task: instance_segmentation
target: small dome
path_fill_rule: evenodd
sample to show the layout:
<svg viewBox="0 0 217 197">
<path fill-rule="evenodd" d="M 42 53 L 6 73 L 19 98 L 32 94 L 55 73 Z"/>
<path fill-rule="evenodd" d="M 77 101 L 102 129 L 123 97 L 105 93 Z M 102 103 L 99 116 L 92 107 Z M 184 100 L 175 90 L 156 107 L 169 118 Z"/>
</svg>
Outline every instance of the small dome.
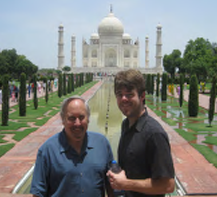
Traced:
<svg viewBox="0 0 217 197">
<path fill-rule="evenodd" d="M 102 20 L 99 25 L 98 28 L 98 33 L 101 37 L 101 35 L 114 36 L 122 36 L 124 31 L 124 28 L 121 22 L 118 18 L 117 19 L 111 11 L 108 16 L 103 19 Z"/>
<path fill-rule="evenodd" d="M 98 33 L 94 33 L 91 35 L 91 39 L 99 39 L 99 37 Z"/>
<path fill-rule="evenodd" d="M 124 33 L 123 35 L 123 39 L 131 39 L 131 38 L 130 34 Z"/>
<path fill-rule="evenodd" d="M 158 29 L 161 29 L 162 27 L 163 26 L 159 23 L 157 26 Z"/>
<path fill-rule="evenodd" d="M 59 25 L 59 28 L 63 28 L 64 27 L 62 23 Z"/>
</svg>

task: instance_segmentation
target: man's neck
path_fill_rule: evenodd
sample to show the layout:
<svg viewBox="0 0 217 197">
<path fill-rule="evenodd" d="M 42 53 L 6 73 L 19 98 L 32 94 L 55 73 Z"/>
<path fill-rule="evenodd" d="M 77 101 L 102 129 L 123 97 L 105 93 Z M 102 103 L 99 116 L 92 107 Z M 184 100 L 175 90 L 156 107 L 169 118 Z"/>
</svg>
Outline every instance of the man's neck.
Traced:
<svg viewBox="0 0 217 197">
<path fill-rule="evenodd" d="M 144 114 L 145 110 L 145 108 L 143 108 L 138 115 L 138 116 L 130 118 L 128 118 L 129 122 L 129 128 L 133 126 L 138 119 Z"/>
</svg>

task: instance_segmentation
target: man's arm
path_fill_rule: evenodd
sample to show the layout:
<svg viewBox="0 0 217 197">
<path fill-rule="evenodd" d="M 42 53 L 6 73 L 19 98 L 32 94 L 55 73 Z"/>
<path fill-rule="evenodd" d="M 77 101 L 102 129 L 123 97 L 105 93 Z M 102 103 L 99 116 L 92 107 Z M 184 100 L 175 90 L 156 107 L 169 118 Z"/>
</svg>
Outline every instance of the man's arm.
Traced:
<svg viewBox="0 0 217 197">
<path fill-rule="evenodd" d="M 122 169 L 121 173 L 117 174 L 115 174 L 110 171 L 109 171 L 107 175 L 109 176 L 111 185 L 113 189 L 123 190 L 127 191 L 131 191 L 148 194 L 154 195 L 159 194 L 173 193 L 175 187 L 175 183 L 174 178 L 168 178 L 150 179 L 151 178 L 141 180 L 137 179 L 127 179 L 124 171 Z"/>
</svg>

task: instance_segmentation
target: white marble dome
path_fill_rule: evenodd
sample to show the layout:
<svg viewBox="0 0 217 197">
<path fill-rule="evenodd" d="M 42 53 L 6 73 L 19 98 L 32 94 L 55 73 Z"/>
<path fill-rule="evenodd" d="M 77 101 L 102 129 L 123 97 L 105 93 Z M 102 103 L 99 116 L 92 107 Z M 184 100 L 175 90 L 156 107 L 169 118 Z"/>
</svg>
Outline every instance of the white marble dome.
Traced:
<svg viewBox="0 0 217 197">
<path fill-rule="evenodd" d="M 123 34 L 123 39 L 131 39 L 131 38 L 130 34 L 126 33 Z"/>
<path fill-rule="evenodd" d="M 99 37 L 98 33 L 92 33 L 91 38 L 92 39 L 99 39 Z"/>
<path fill-rule="evenodd" d="M 119 19 L 115 17 L 113 13 L 109 13 L 109 15 L 107 17 L 103 18 L 98 27 L 98 34 L 101 36 L 122 36 L 124 32 L 124 28 L 123 25 Z"/>
</svg>

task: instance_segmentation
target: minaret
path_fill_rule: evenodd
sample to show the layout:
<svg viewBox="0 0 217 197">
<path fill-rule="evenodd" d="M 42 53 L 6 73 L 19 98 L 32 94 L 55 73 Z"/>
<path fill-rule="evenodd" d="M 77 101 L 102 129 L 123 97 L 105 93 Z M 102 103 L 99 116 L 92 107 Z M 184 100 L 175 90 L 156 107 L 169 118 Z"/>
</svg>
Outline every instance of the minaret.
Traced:
<svg viewBox="0 0 217 197">
<path fill-rule="evenodd" d="M 162 40 L 161 36 L 162 38 L 162 34 L 161 30 L 162 28 L 161 24 L 158 24 L 157 27 L 157 34 L 156 49 L 156 68 L 162 68 Z"/>
<path fill-rule="evenodd" d="M 59 32 L 58 30 L 59 34 L 58 47 L 58 68 L 56 69 L 61 70 L 62 70 L 64 66 L 64 43 L 63 39 L 64 41 L 63 36 L 64 28 L 62 24 L 59 26 Z"/>
<path fill-rule="evenodd" d="M 146 36 L 145 45 L 145 68 L 149 68 L 149 38 L 150 37 Z"/>
<path fill-rule="evenodd" d="M 76 49 L 75 44 L 76 40 L 75 42 L 75 37 L 76 36 L 72 35 L 71 40 L 71 70 L 76 67 Z"/>
</svg>

